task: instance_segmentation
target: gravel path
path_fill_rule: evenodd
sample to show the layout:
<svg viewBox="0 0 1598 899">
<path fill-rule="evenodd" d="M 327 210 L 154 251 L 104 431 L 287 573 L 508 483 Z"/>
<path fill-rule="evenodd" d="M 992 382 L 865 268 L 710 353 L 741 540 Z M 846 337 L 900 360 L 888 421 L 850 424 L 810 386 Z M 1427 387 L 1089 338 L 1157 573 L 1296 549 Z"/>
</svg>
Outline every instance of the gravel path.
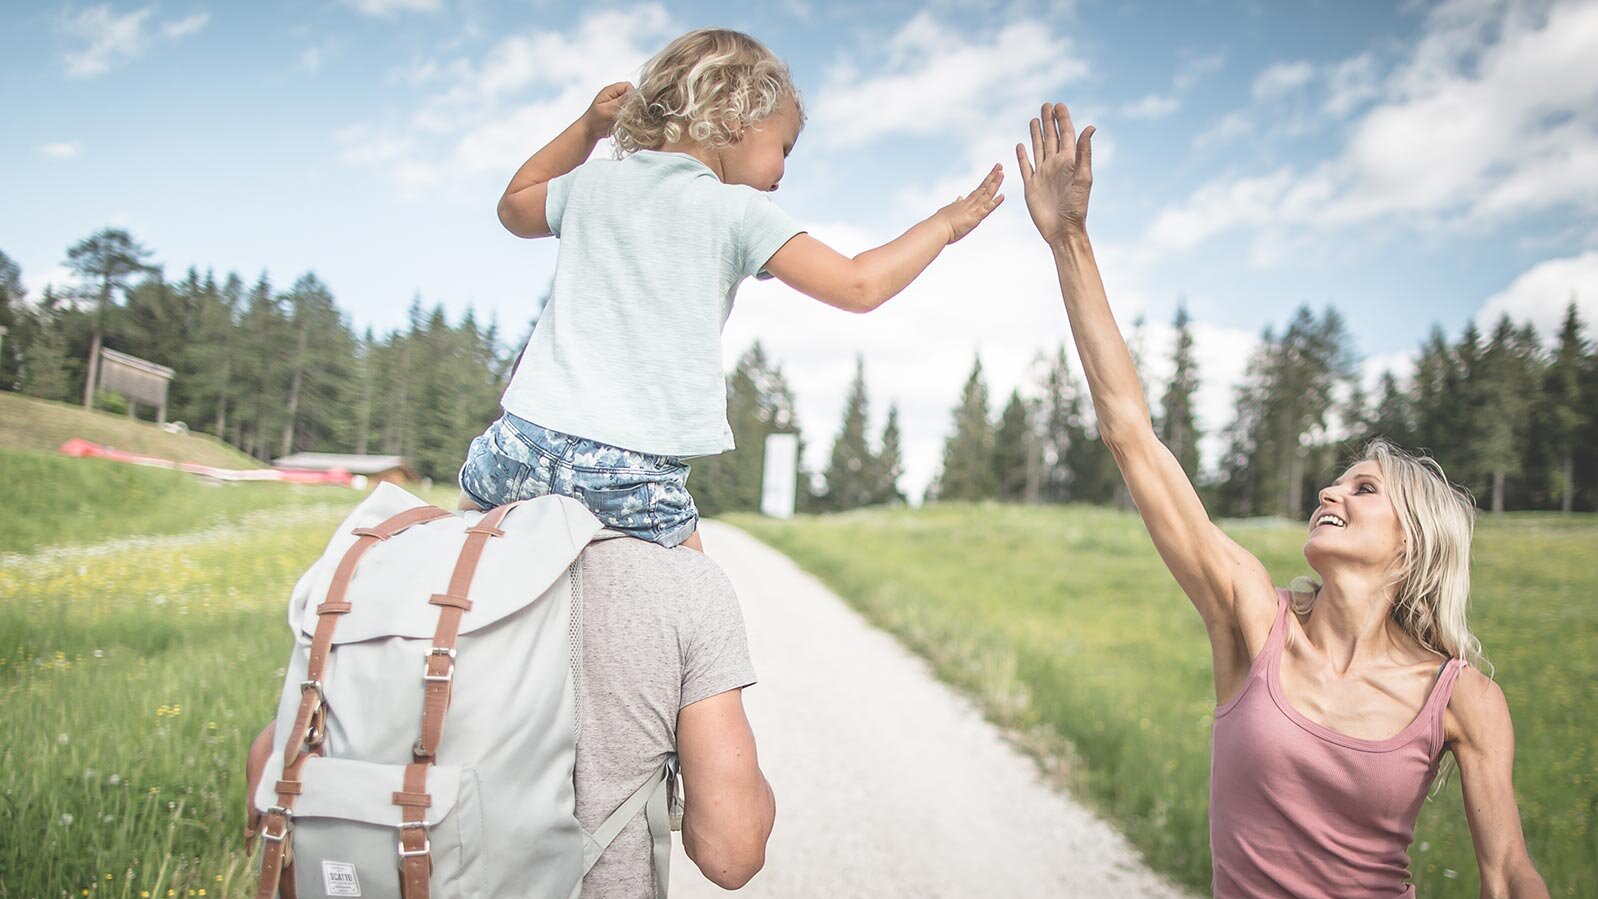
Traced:
<svg viewBox="0 0 1598 899">
<path fill-rule="evenodd" d="M 739 593 L 760 683 L 744 694 L 763 766 L 777 796 L 778 814 L 765 868 L 738 896 L 829 899 L 911 897 L 1190 897 L 1155 875 L 1112 827 L 1042 781 L 1034 762 L 1009 744 L 966 698 L 934 679 L 927 665 L 860 617 L 827 588 L 775 551 L 735 528 L 711 522 L 704 525 L 706 551 L 725 569 Z M 729 895 L 702 877 L 677 844 L 673 854 L 672 899 Z"/>
</svg>

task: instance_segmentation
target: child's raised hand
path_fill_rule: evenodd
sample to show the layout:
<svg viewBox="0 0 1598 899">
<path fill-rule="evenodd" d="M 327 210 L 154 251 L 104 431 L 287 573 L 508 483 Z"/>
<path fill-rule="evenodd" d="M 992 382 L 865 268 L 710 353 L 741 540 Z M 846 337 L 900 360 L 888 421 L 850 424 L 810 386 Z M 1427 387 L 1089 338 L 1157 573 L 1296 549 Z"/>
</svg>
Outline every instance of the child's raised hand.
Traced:
<svg viewBox="0 0 1598 899">
<path fill-rule="evenodd" d="M 619 109 L 633 90 L 633 85 L 627 82 L 619 82 L 608 85 L 600 90 L 585 113 L 584 118 L 590 133 L 596 138 L 607 136 L 611 133 Z"/>
<path fill-rule="evenodd" d="M 996 192 L 1004 177 L 1002 167 L 996 164 L 977 189 L 970 194 L 953 202 L 939 210 L 934 216 L 949 227 L 948 244 L 956 242 L 970 232 L 1003 202 L 1004 196 Z"/>
</svg>

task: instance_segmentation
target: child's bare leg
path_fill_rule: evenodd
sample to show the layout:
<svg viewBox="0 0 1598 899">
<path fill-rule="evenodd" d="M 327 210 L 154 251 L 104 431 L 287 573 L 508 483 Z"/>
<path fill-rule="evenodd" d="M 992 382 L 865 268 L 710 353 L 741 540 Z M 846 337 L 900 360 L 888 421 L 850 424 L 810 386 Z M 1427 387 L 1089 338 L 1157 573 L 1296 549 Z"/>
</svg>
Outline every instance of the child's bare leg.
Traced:
<svg viewBox="0 0 1598 899">
<path fill-rule="evenodd" d="M 482 508 L 463 491 L 461 491 L 458 498 L 455 510 L 482 511 Z"/>
<path fill-rule="evenodd" d="M 702 553 L 704 552 L 699 532 L 696 527 L 694 532 L 679 545 L 687 547 Z"/>
</svg>

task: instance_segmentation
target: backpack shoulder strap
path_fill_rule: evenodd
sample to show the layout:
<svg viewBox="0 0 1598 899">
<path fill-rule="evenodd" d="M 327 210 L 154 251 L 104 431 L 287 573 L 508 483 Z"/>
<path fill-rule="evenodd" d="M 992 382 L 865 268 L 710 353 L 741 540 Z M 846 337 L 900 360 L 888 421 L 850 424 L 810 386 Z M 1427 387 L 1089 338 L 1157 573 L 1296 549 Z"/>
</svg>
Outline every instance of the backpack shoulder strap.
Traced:
<svg viewBox="0 0 1598 899">
<path fill-rule="evenodd" d="M 585 865 L 585 875 L 624 827 L 643 809 L 653 845 L 653 857 L 657 899 L 666 899 L 671 853 L 671 828 L 669 800 L 678 771 L 677 755 L 673 754 L 648 779 L 591 834 L 593 845 Z"/>
</svg>

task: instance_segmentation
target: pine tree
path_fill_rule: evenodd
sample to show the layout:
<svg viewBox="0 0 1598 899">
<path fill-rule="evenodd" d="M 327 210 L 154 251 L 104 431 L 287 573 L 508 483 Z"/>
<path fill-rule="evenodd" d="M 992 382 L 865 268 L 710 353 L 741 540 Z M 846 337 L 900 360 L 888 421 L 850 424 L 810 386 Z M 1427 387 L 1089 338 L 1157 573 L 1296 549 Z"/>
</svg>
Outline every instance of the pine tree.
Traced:
<svg viewBox="0 0 1598 899">
<path fill-rule="evenodd" d="M 1575 460 L 1578 439 L 1593 414 L 1591 399 L 1584 404 L 1581 388 L 1581 368 L 1586 349 L 1576 303 L 1573 297 L 1566 309 L 1553 358 L 1544 375 L 1541 386 L 1539 427 L 1552 456 L 1551 491 L 1559 497 L 1559 507 L 1563 513 L 1570 514 L 1574 508 Z"/>
<path fill-rule="evenodd" d="M 84 409 L 92 408 L 108 308 L 113 304 L 117 292 L 127 292 L 132 275 L 154 270 L 144 260 L 150 255 L 149 251 L 133 240 L 125 230 L 107 228 L 81 241 L 68 250 L 68 264 L 85 284 L 85 298 L 94 302 L 92 338 L 87 359 L 87 371 L 83 400 Z"/>
<path fill-rule="evenodd" d="M 21 390 L 27 394 L 45 399 L 65 402 L 69 400 L 71 392 L 66 343 L 60 321 L 59 301 L 51 288 L 46 287 L 43 297 L 32 317 L 32 332 L 22 370 Z"/>
<path fill-rule="evenodd" d="M 1414 449 L 1434 454 L 1449 441 L 1454 427 L 1451 392 L 1459 383 L 1458 362 L 1441 328 L 1434 326 L 1422 347 L 1411 384 L 1408 406 L 1413 418 Z"/>
<path fill-rule="evenodd" d="M 25 298 L 25 291 L 22 285 L 20 267 L 6 254 L 0 251 L 0 390 L 14 390 L 18 388 L 21 378 L 22 359 L 20 351 L 27 336 Z"/>
<path fill-rule="evenodd" d="M 728 419 L 737 446 L 733 451 L 693 461 L 690 488 L 701 513 L 708 516 L 731 511 L 759 511 L 763 485 L 766 437 L 773 433 L 799 433 L 794 398 L 779 367 L 769 360 L 758 340 L 742 355 L 727 378 Z M 804 446 L 801 434 L 799 448 L 800 471 L 796 472 L 796 506 L 802 511 L 817 511 L 809 476 L 802 468 Z"/>
<path fill-rule="evenodd" d="M 1408 397 L 1391 371 L 1385 371 L 1380 378 L 1376 404 L 1367 429 L 1367 439 L 1383 438 L 1400 447 L 1410 448 L 1414 441 L 1414 425 Z"/>
<path fill-rule="evenodd" d="M 869 445 L 866 431 L 869 414 L 863 370 L 863 357 L 857 356 L 856 371 L 846 403 L 839 432 L 833 444 L 825 474 L 827 507 L 840 511 L 862 507 L 870 503 L 874 492 L 872 482 L 876 461 Z"/>
<path fill-rule="evenodd" d="M 1507 479 L 1520 473 L 1527 428 L 1529 407 L 1525 399 L 1539 375 L 1535 349 L 1524 346 L 1524 340 L 1506 314 L 1498 322 L 1488 345 L 1481 357 L 1478 381 L 1474 392 L 1479 404 L 1474 440 L 1477 460 L 1482 472 L 1490 478 L 1491 511 L 1499 513 L 1505 510 Z"/>
<path fill-rule="evenodd" d="M 322 443 L 339 429 L 338 421 L 348 414 L 344 401 L 353 352 L 353 339 L 326 286 L 313 274 L 307 273 L 296 282 L 287 297 L 291 347 L 287 363 L 289 378 L 287 399 L 279 450 L 284 455 Z M 463 381 L 460 385 L 463 394 L 468 385 Z M 457 407 L 466 405 L 458 400 Z"/>
<path fill-rule="evenodd" d="M 1196 480 L 1199 463 L 1199 442 L 1201 435 L 1196 423 L 1194 405 L 1198 384 L 1190 321 L 1185 305 L 1179 305 L 1173 325 L 1177 335 L 1173 354 L 1173 374 L 1161 403 L 1162 412 L 1157 425 L 1159 437 L 1177 459 L 1190 480 Z"/>
<path fill-rule="evenodd" d="M 1013 390 L 1002 413 L 995 433 L 993 463 L 997 498 L 1006 502 L 1018 502 L 1024 499 L 1028 480 L 1028 460 L 1033 442 L 1027 405 L 1017 390 Z"/>
<path fill-rule="evenodd" d="M 982 375 L 981 360 L 977 357 L 963 390 L 959 405 L 953 410 L 954 428 L 945 445 L 938 495 L 941 500 L 982 500 L 995 496 L 997 486 L 992 463 L 994 441 L 992 427 L 988 418 L 988 400 L 987 389 Z"/>
<path fill-rule="evenodd" d="M 901 440 L 896 404 L 890 404 L 884 428 L 881 435 L 878 453 L 874 461 L 870 504 L 899 504 L 905 503 L 905 497 L 897 483 L 904 474 L 901 446 Z"/>
</svg>

